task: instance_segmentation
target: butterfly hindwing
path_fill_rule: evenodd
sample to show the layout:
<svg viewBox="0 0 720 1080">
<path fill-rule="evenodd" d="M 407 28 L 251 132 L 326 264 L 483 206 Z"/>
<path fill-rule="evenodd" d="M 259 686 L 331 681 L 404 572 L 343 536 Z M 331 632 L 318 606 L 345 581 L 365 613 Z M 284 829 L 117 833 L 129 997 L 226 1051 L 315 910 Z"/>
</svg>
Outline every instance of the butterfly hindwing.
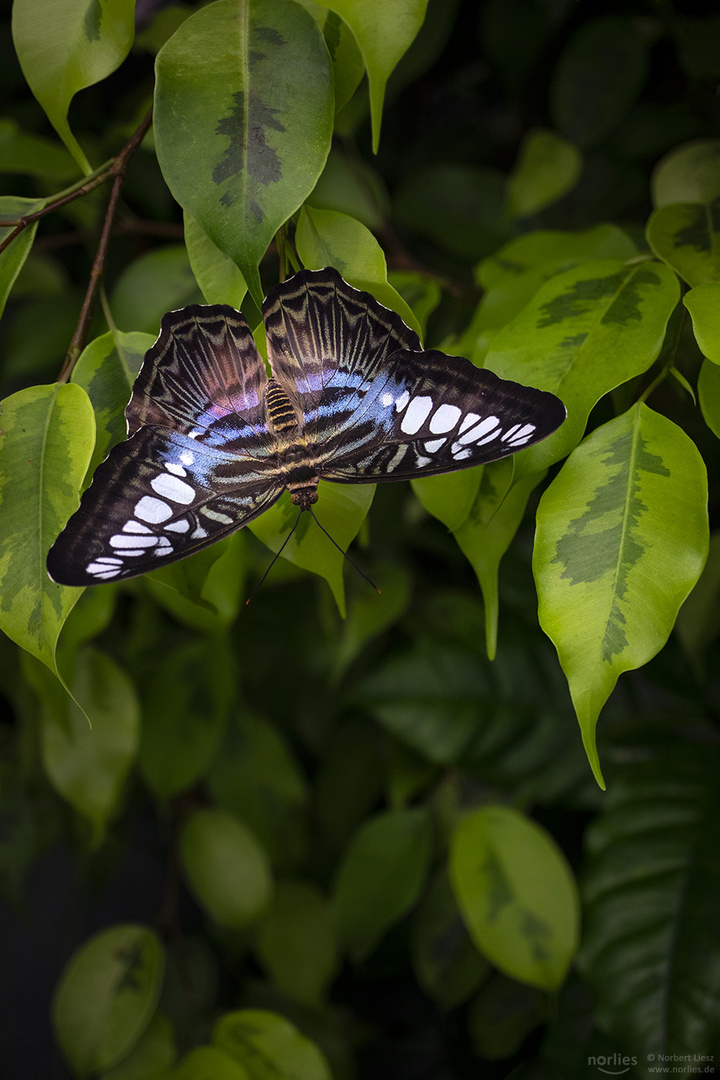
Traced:
<svg viewBox="0 0 720 1080">
<path fill-rule="evenodd" d="M 232 533 L 270 507 L 282 493 L 284 485 L 277 478 L 275 466 L 270 462 L 225 453 L 177 432 L 146 427 L 115 448 L 96 471 L 91 485 L 83 495 L 81 505 L 51 549 L 47 563 L 50 576 L 63 584 L 80 586 L 131 577 L 185 557 Z"/>
</svg>

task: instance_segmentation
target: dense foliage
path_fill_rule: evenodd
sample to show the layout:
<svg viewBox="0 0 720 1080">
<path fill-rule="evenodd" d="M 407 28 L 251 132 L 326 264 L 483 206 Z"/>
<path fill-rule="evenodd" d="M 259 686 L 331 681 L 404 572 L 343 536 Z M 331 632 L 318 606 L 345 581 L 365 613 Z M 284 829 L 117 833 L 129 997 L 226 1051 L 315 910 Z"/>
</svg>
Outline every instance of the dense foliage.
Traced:
<svg viewBox="0 0 720 1080">
<path fill-rule="evenodd" d="M 197 5 L 105 0 L 15 0 L 0 69 L 7 105 L 0 123 L 0 617 L 2 661 L 0 1071 L 11 1078 L 100 1077 L 104 1080 L 335 1080 L 652 1075 L 659 1063 L 686 1077 L 710 1074 L 720 1053 L 718 618 L 720 548 L 708 529 L 715 511 L 720 399 L 720 17 L 641 1 L 577 5 L 559 0 L 221 0 Z M 318 519 L 382 589 L 378 598 L 306 516 L 250 607 L 244 602 L 295 519 L 286 498 L 249 527 L 198 555 L 126 584 L 72 590 L 49 581 L 44 559 L 97 465 L 124 434 L 123 408 L 164 311 L 197 301 L 241 306 L 262 349 L 262 293 L 293 270 L 329 266 L 397 312 L 433 346 L 560 396 L 569 418 L 551 438 L 502 462 L 407 485 L 321 486 Z"/>
</svg>

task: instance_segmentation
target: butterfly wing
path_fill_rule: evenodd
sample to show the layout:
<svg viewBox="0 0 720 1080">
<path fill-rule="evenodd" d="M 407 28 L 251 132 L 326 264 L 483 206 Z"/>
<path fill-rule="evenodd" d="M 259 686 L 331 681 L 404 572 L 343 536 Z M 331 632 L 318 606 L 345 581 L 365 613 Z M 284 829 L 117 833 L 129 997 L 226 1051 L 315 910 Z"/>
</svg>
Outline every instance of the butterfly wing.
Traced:
<svg viewBox="0 0 720 1080">
<path fill-rule="evenodd" d="M 562 424 L 566 409 L 555 395 L 502 379 L 460 357 L 448 356 L 436 350 L 423 351 L 417 335 L 372 297 L 349 286 L 334 269 L 299 273 L 269 294 L 264 307 L 269 353 L 275 375 L 285 383 L 294 379 L 301 408 L 305 415 L 305 433 L 314 450 L 316 468 L 321 478 L 343 482 L 380 482 L 448 472 L 505 457 L 548 436 Z"/>
<path fill-rule="evenodd" d="M 129 439 L 115 447 L 98 469 L 77 510 L 48 554 L 48 571 L 55 582 L 68 585 L 84 585 L 132 577 L 191 554 L 240 528 L 270 506 L 285 489 L 278 471 L 276 438 L 267 430 L 263 398 L 268 376 L 243 317 L 231 307 L 193 305 L 164 315 L 160 337 L 147 353 L 126 411 Z"/>
<path fill-rule="evenodd" d="M 117 445 L 98 469 L 77 510 L 48 553 L 47 568 L 52 579 L 60 584 L 82 586 L 132 577 L 188 556 L 239 529 L 271 506 L 285 489 L 271 462 L 226 453 L 176 431 L 144 427 L 129 439 Z"/>
</svg>

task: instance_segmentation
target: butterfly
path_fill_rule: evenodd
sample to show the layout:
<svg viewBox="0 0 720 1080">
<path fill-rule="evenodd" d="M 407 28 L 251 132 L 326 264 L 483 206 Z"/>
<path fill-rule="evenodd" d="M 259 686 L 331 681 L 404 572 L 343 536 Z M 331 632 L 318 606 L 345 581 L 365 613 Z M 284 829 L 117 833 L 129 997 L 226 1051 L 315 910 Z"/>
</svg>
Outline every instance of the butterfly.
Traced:
<svg viewBox="0 0 720 1080">
<path fill-rule="evenodd" d="M 316 503 L 319 479 L 342 483 L 376 483 L 440 474 L 503 458 L 548 436 L 563 423 L 567 410 L 555 395 L 504 380 L 462 358 L 423 348 L 418 335 L 369 294 L 349 286 L 334 268 L 317 271 L 303 270 L 271 290 L 263 303 L 271 378 L 242 315 L 228 305 L 191 305 L 163 316 L 159 337 L 146 354 L 125 412 L 129 438 L 114 447 L 98 468 L 76 511 L 50 550 L 47 561 L 48 574 L 58 584 L 81 586 L 132 577 L 195 553 L 247 524 L 274 504 L 286 489 L 302 512 Z"/>
</svg>

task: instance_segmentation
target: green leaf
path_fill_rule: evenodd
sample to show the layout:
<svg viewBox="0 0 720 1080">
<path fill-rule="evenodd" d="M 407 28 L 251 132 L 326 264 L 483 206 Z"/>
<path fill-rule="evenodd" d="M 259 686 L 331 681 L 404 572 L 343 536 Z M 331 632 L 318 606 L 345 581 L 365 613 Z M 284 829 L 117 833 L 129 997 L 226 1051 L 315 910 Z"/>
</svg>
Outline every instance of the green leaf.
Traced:
<svg viewBox="0 0 720 1080">
<path fill-rule="evenodd" d="M 648 54 L 646 39 L 630 17 L 610 16 L 589 21 L 583 24 L 570 39 L 556 67 L 550 94 L 550 106 L 555 126 L 581 147 L 598 142 L 612 132 L 634 104 L 647 78 Z"/>
<path fill-rule="evenodd" d="M 189 1052 L 172 1075 L 172 1080 L 251 1080 L 250 1074 L 229 1056 L 217 1048 L 210 1046 L 199 1046 Z"/>
<path fill-rule="evenodd" d="M 422 987 L 443 1010 L 450 1010 L 465 1002 L 490 972 L 490 964 L 473 945 L 461 915 L 447 875 L 443 869 L 432 884 L 418 911 L 414 922 L 412 952 L 414 970 Z"/>
<path fill-rule="evenodd" d="M 698 380 L 698 397 L 703 416 L 711 431 L 720 439 L 720 367 L 706 359 L 701 368 Z"/>
<path fill-rule="evenodd" d="M 270 902 L 272 892 L 272 880 L 265 852 L 249 829 L 230 814 L 214 809 L 195 810 L 183 826 L 180 843 L 180 858 L 189 883 L 198 900 L 213 920 L 221 926 L 242 931 L 257 921 Z"/>
<path fill-rule="evenodd" d="M 246 571 L 246 537 L 236 533 L 186 558 L 153 571 L 144 577 L 144 584 L 155 600 L 177 620 L 192 628 L 216 634 L 234 622 L 242 602 Z"/>
<path fill-rule="evenodd" d="M 233 695 L 232 657 L 219 640 L 209 636 L 197 641 L 191 641 L 157 659 L 150 675 L 143 683 L 143 724 L 139 755 L 139 766 L 146 783 L 160 800 L 167 800 L 183 791 L 205 776 L 222 740 Z"/>
<path fill-rule="evenodd" d="M 215 759 L 209 777 L 209 789 L 218 805 L 246 823 L 259 839 L 275 866 L 284 867 L 296 864 L 305 851 L 305 809 L 308 799 L 307 781 L 289 745 L 271 721 L 243 715 L 231 729 L 221 752 Z"/>
<path fill-rule="evenodd" d="M 239 310 L 247 292 L 247 285 L 240 271 L 232 260 L 217 247 L 191 215 L 185 211 L 184 218 L 185 241 L 191 268 L 207 304 L 228 304 Z"/>
<path fill-rule="evenodd" d="M 37 667 L 30 676 L 42 699 L 40 740 L 43 764 L 50 781 L 61 796 L 90 822 L 93 831 L 92 844 L 98 847 L 102 842 L 107 824 L 117 809 L 129 771 L 137 753 L 140 729 L 140 711 L 134 687 L 125 674 L 110 657 L 89 647 L 78 654 L 70 685 L 74 700 L 68 697 L 43 668 Z"/>
<path fill-rule="evenodd" d="M 595 742 L 595 728 L 599 714 L 621 672 L 642 666 L 664 646 L 680 606 L 699 578 L 708 551 L 707 478 L 703 460 L 689 437 L 673 423 L 642 403 L 593 432 L 573 453 L 542 497 L 538 510 L 533 566 L 538 590 L 540 624 L 555 645 L 570 688 L 589 761 L 602 787 L 602 777 Z"/>
<path fill-rule="evenodd" d="M 51 583 L 45 567 L 47 552 L 78 503 L 78 492 L 87 469 L 94 442 L 94 414 L 88 397 L 78 386 L 53 384 L 20 390 L 0 404 L 0 516 L 0 627 L 11 639 L 56 672 L 55 651 L 60 630 L 82 591 Z"/>
<path fill-rule="evenodd" d="M 683 302 L 690 313 L 693 325 L 693 329 L 698 346 L 705 357 L 720 366 L 720 281 L 695 286 L 684 295 Z"/>
<path fill-rule="evenodd" d="M 142 331 L 153 336 L 154 341 L 158 336 L 161 318 L 168 310 L 174 310 L 189 304 L 202 302 L 202 297 L 191 268 L 185 245 L 170 245 L 149 251 L 127 265 L 116 282 L 110 304 L 116 326 L 127 331 Z"/>
<path fill-rule="evenodd" d="M 576 147 L 553 131 L 539 129 L 528 132 L 521 144 L 517 163 L 508 178 L 507 191 L 509 213 L 514 217 L 528 216 L 539 212 L 560 199 L 576 186 L 582 170 L 582 158 Z"/>
<path fill-rule="evenodd" d="M 45 181 L 51 185 L 74 179 L 77 174 L 77 166 L 65 149 L 53 140 L 36 134 L 22 131 L 14 120 L 6 117 L 0 120 L 0 172 L 28 175 Z M 3 209 L 2 220 L 8 216 Z"/>
<path fill-rule="evenodd" d="M 374 670 L 358 687 L 356 699 L 386 730 L 432 763 L 446 766 L 461 759 L 477 732 L 483 713 L 483 704 L 491 700 L 492 689 L 474 651 L 420 640 L 414 648 L 379 662 Z"/>
<path fill-rule="evenodd" d="M 712 205 L 720 196 L 720 139 L 696 139 L 670 151 L 658 164 L 653 173 L 651 185 L 654 205 L 658 208 L 674 204 L 689 203 Z"/>
<path fill-rule="evenodd" d="M 334 109 L 330 63 L 322 35 L 315 21 L 301 6 L 288 0 L 262 0 L 252 4 L 245 0 L 219 0 L 189 17 L 158 54 L 154 125 L 158 158 L 169 188 L 182 207 L 195 218 L 210 240 L 239 267 L 257 305 L 263 294 L 257 267 L 276 231 L 299 208 L 316 183 L 329 153 Z"/>
<path fill-rule="evenodd" d="M 37 220 L 20 233 L 0 255 L 0 316 L 3 314 L 7 300 L 15 282 L 31 250 L 38 224 Z M 1 196 L 0 201 L 0 220 L 15 220 L 39 210 L 45 205 L 44 201 L 21 198 L 13 196 Z M 12 227 L 2 227 L 0 231 L 0 241 L 2 241 L 13 231 Z"/>
<path fill-rule="evenodd" d="M 500 563 L 519 527 L 532 491 L 543 478 L 544 473 L 534 473 L 523 477 L 513 485 L 513 460 L 507 459 L 484 466 L 482 482 L 475 501 L 465 521 L 455 534 L 456 541 L 475 571 L 484 598 L 486 646 L 489 658 L 494 659 L 496 652 L 499 609 L 498 584 Z"/>
<path fill-rule="evenodd" d="M 346 560 L 343 555 L 359 531 L 372 503 L 376 485 L 365 484 L 354 486 L 320 482 L 319 501 L 313 512 L 339 549 L 322 532 L 309 513 L 302 514 L 298 525 L 281 556 L 297 566 L 323 577 L 330 587 L 341 615 L 345 615 L 345 598 L 343 574 Z M 279 551 L 298 517 L 298 512 L 287 491 L 276 504 L 258 519 L 250 523 L 248 528 L 274 552 Z"/>
<path fill-rule="evenodd" d="M 259 1010 L 243 1010 L 223 1015 L 214 1027 L 212 1042 L 244 1067 L 251 1080 L 331 1080 L 331 1074 L 324 1056 L 315 1044 L 303 1035 L 287 1020 L 275 1014 Z"/>
<path fill-rule="evenodd" d="M 478 948 L 502 971 L 520 981 L 545 990 L 555 990 L 561 985 L 577 948 L 579 936 L 579 900 L 572 872 L 562 853 L 548 833 L 516 810 L 501 806 L 486 806 L 467 815 L 453 832 L 449 860 L 451 882 L 468 929 Z"/>
<path fill-rule="evenodd" d="M 432 824 L 427 810 L 423 808 L 393 810 L 378 814 L 366 821 L 348 845 L 336 877 L 333 898 L 333 911 L 339 938 L 354 961 L 362 961 L 372 953 L 386 931 L 406 914 L 417 901 L 428 874 L 432 852 Z"/>
<path fill-rule="evenodd" d="M 73 956 L 63 972 L 54 997 L 52 1013 L 53 1025 L 64 1056 L 78 1077 L 85 1078 L 114 1065 L 127 1055 L 145 1030 L 155 1009 L 161 987 L 164 965 L 164 952 L 160 941 L 154 932 L 140 925 L 121 924 L 102 931 L 86 942 Z"/>
<path fill-rule="evenodd" d="M 381 232 L 387 211 L 388 199 L 380 175 L 367 164 L 357 160 L 352 156 L 334 148 L 328 157 L 324 170 L 306 202 L 306 206 L 339 212 L 358 220 L 369 229 Z"/>
<path fill-rule="evenodd" d="M 412 480 L 411 485 L 416 496 L 425 510 L 440 521 L 451 531 L 459 529 L 466 520 L 472 509 L 479 491 L 483 474 L 483 467 L 476 467 L 438 476 Z"/>
<path fill-rule="evenodd" d="M 400 619 L 407 608 L 410 598 L 410 584 L 408 572 L 392 562 L 381 566 L 373 565 L 373 581 L 380 590 L 380 596 L 365 586 L 355 592 L 349 605 L 346 619 L 338 629 L 332 660 L 333 677 L 337 680 L 341 676 L 369 643 Z"/>
<path fill-rule="evenodd" d="M 69 126 L 67 116 L 71 100 L 77 92 L 104 79 L 119 67 L 131 47 L 134 36 L 134 0 L 65 0 L 60 5 L 54 0 L 15 0 L 13 5 L 12 34 L 19 61 L 28 84 L 60 137 L 83 172 L 90 173 L 91 167 Z"/>
<path fill-rule="evenodd" d="M 516 478 L 540 471 L 564 456 L 581 439 L 591 409 L 604 394 L 646 370 L 658 356 L 663 343 L 667 322 L 679 299 L 679 284 L 674 273 L 662 264 L 644 262 L 632 265 L 605 260 L 585 263 L 548 280 L 519 314 L 494 337 L 486 366 L 503 377 L 554 392 L 567 405 L 568 417 L 560 429 L 546 440 L 514 457 Z"/>
<path fill-rule="evenodd" d="M 416 36 L 423 22 L 428 0 L 317 0 L 325 7 L 329 7 L 339 14 L 352 31 L 360 49 L 368 76 L 373 134 L 373 153 L 378 150 L 386 83 L 391 73 Z"/>
<path fill-rule="evenodd" d="M 692 286 L 720 281 L 720 223 L 717 218 L 720 207 L 720 197 L 710 206 L 691 203 L 676 204 L 660 208 L 651 215 L 647 226 L 646 235 L 648 243 L 657 257 L 665 262 Z"/>
<path fill-rule="evenodd" d="M 95 446 L 88 470 L 88 478 L 109 452 L 112 447 L 128 436 L 124 410 L 130 399 L 133 383 L 139 371 L 145 354 L 155 340 L 152 335 L 141 333 L 107 333 L 93 341 L 83 350 L 72 373 L 72 382 L 80 386 L 87 392 L 95 412 L 96 432 Z"/>
<path fill-rule="evenodd" d="M 315 886 L 307 882 L 297 880 L 279 882 L 272 903 L 258 927 L 256 948 L 259 958 L 280 991 L 310 1006 L 321 1007 L 326 989 L 338 966 L 337 947 L 329 907 L 325 898 Z"/>
<path fill-rule="evenodd" d="M 302 209 L 299 217 L 295 240 L 298 253 L 305 267 L 309 269 L 321 269 L 327 266 L 334 266 L 348 283 L 359 289 L 372 293 L 379 302 L 399 314 L 410 327 L 420 333 L 420 326 L 411 308 L 395 289 L 388 282 L 385 255 L 374 236 L 361 222 L 337 211 L 317 209 L 307 206 Z"/>
<path fill-rule="evenodd" d="M 352 31 L 334 10 L 327 10 L 321 6 L 322 0 L 299 0 L 320 26 L 332 64 L 336 114 L 348 103 L 362 79 L 365 71 L 363 59 Z"/>
<path fill-rule="evenodd" d="M 698 1076 L 717 1052 L 720 1009 L 720 939 L 714 913 L 720 884 L 717 843 L 720 816 L 717 779 L 720 760 L 716 746 L 703 743 L 671 744 L 651 760 L 628 763 L 618 768 L 598 819 L 591 825 L 587 839 L 589 862 L 584 883 L 585 931 L 579 962 L 584 976 L 596 995 L 596 1022 L 610 1037 L 638 1058 L 637 1075 L 651 1077 L 652 1061 L 669 1061 L 678 1077 Z"/>
<path fill-rule="evenodd" d="M 160 1013 L 156 1013 L 138 1041 L 129 1054 L 120 1064 L 103 1073 L 100 1080 L 145 1080 L 157 1077 L 163 1070 L 171 1067 L 176 1060 L 175 1037 L 173 1028 L 169 1020 Z"/>
<path fill-rule="evenodd" d="M 676 629 L 684 650 L 694 663 L 695 669 L 701 676 L 705 674 L 705 658 L 709 647 L 717 638 L 720 633 L 720 539 L 720 531 L 711 533 L 707 562 L 697 584 L 680 610 L 676 624 Z"/>
<path fill-rule="evenodd" d="M 540 991 L 496 974 L 482 988 L 471 1004 L 468 1011 L 468 1033 L 478 1057 L 491 1061 L 507 1059 L 521 1051 L 522 1045 L 529 1034 L 547 1020 L 547 1010 L 546 998 Z"/>
</svg>

